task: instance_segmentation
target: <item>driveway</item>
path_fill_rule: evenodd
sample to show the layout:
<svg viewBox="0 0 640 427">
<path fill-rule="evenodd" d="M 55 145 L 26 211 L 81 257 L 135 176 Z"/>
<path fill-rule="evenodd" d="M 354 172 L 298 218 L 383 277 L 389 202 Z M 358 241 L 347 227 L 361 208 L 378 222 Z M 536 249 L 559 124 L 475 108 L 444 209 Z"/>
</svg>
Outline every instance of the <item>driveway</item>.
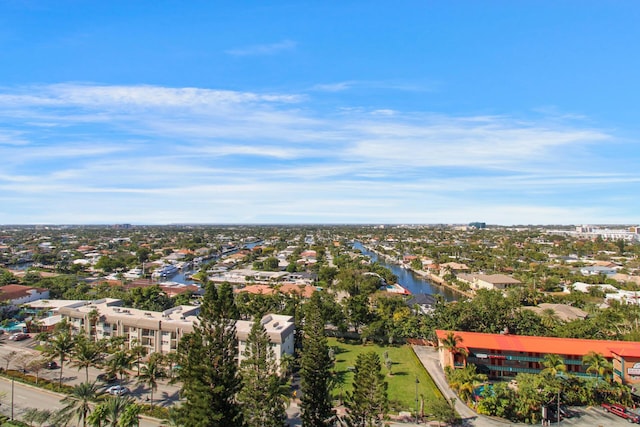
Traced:
<svg viewBox="0 0 640 427">
<path fill-rule="evenodd" d="M 414 345 L 413 349 L 427 371 L 434 381 L 436 385 L 447 400 L 455 399 L 455 409 L 463 420 L 464 425 L 482 427 L 501 427 L 518 425 L 507 421 L 497 420 L 487 417 L 478 415 L 475 411 L 470 408 L 463 402 L 458 399 L 454 391 L 449 387 L 445 377 L 444 372 L 440 365 L 437 348 L 431 347 Z M 525 426 L 528 424 L 521 424 L 520 425 Z"/>
</svg>

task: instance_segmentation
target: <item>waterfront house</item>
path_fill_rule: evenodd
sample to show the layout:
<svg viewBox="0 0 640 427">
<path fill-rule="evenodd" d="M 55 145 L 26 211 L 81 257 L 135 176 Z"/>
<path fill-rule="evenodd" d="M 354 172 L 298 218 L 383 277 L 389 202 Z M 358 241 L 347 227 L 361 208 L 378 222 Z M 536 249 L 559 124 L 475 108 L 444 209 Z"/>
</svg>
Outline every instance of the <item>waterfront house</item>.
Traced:
<svg viewBox="0 0 640 427">
<path fill-rule="evenodd" d="M 29 286 L 13 284 L 11 284 L 0 287 L 0 301 L 5 303 L 9 306 L 14 308 L 29 302 L 49 298 L 49 290 L 44 288 L 37 288 Z"/>
</svg>

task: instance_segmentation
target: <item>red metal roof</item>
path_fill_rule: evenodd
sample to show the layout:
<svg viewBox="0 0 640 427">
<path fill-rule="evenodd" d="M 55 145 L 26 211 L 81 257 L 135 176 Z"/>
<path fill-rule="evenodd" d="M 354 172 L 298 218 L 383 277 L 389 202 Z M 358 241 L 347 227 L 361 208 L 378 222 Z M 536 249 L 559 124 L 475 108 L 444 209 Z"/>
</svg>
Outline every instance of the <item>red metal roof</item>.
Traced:
<svg viewBox="0 0 640 427">
<path fill-rule="evenodd" d="M 599 353 L 608 358 L 612 358 L 614 354 L 626 357 L 640 357 L 640 342 L 578 339 L 502 334 L 497 334 L 436 330 L 439 341 L 443 339 L 451 332 L 463 339 L 458 346 L 469 349 L 498 350 L 504 351 L 542 353 L 565 355 L 583 356 L 591 352 Z"/>
</svg>

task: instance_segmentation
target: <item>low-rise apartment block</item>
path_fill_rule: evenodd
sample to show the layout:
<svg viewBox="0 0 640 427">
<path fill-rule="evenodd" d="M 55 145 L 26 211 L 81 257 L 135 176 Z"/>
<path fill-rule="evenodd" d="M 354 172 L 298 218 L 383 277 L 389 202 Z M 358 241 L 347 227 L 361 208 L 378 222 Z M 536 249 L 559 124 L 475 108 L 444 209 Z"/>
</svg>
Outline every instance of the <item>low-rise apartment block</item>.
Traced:
<svg viewBox="0 0 640 427">
<path fill-rule="evenodd" d="M 469 363 L 475 364 L 479 372 L 486 373 L 490 379 L 507 379 L 515 377 L 519 373 L 539 373 L 544 369 L 543 361 L 546 354 L 555 354 L 561 356 L 569 374 L 579 376 L 594 376 L 585 372 L 588 366 L 584 364 L 583 357 L 591 352 L 600 354 L 613 364 L 612 378 L 616 382 L 638 386 L 640 382 L 640 343 L 631 341 L 618 341 L 579 339 L 468 332 L 435 330 L 439 341 L 440 361 L 442 367 L 462 368 Z M 443 342 L 451 332 L 459 339 L 458 347 L 465 351 L 452 351 L 443 347 Z"/>
<path fill-rule="evenodd" d="M 165 354 L 177 350 L 181 337 L 193 331 L 194 324 L 198 323 L 199 306 L 182 305 L 161 312 L 149 311 L 123 307 L 121 300 L 106 298 L 101 300 L 91 301 L 52 301 L 49 305 L 61 318 L 67 320 L 75 332 L 83 331 L 96 339 L 109 338 L 113 336 L 125 336 L 125 348 L 141 345 L 146 348 L 149 354 L 156 352 Z M 271 346 L 278 364 L 283 354 L 293 354 L 295 326 L 292 317 L 273 314 L 269 314 L 260 319 L 271 341 Z M 253 322 L 240 320 L 236 324 L 239 353 L 239 360 L 242 360 L 247 338 Z M 33 307 L 47 308 L 46 301 L 41 301 Z"/>
</svg>

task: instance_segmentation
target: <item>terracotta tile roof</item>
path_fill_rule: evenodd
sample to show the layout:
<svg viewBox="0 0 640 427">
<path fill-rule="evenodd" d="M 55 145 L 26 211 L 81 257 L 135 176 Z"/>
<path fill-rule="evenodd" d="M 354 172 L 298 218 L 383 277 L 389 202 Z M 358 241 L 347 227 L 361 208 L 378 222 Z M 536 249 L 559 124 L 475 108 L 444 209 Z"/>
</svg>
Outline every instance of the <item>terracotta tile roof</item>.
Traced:
<svg viewBox="0 0 640 427">
<path fill-rule="evenodd" d="M 259 284 L 247 286 L 243 288 L 234 290 L 235 293 L 247 292 L 253 294 L 271 295 L 276 293 L 291 294 L 297 294 L 305 298 L 310 298 L 313 293 L 317 290 L 314 286 L 289 283 L 281 285 L 277 290 L 269 285 Z"/>
<path fill-rule="evenodd" d="M 463 332 L 453 331 L 455 335 L 462 338 L 460 345 L 468 349 L 472 348 L 476 349 L 542 353 L 550 353 L 562 355 L 584 356 L 592 351 L 600 353 L 607 358 L 612 358 L 614 354 L 627 357 L 640 357 L 640 342 L 578 339 L 502 334 L 493 334 L 470 332 Z M 450 331 L 435 330 L 439 340 L 444 339 Z"/>
<path fill-rule="evenodd" d="M 280 292 L 287 294 L 291 294 L 295 293 L 305 298 L 311 298 L 312 294 L 317 290 L 314 286 L 289 283 L 285 283 L 280 288 Z"/>
<path fill-rule="evenodd" d="M 577 319 L 583 319 L 587 317 L 588 313 L 578 308 L 564 304 L 541 303 L 536 307 L 523 307 L 523 308 L 534 312 L 540 316 L 545 309 L 552 309 L 559 319 L 563 321 L 571 321 Z"/>
<path fill-rule="evenodd" d="M 272 288 L 268 285 L 262 285 L 258 284 L 256 285 L 252 285 L 244 287 L 245 288 L 238 289 L 234 292 L 240 293 L 243 292 L 247 292 L 253 294 L 257 294 L 270 295 L 276 293 L 276 290 Z"/>
<path fill-rule="evenodd" d="M 32 293 L 28 291 L 36 291 L 39 293 L 43 292 L 47 289 L 42 288 L 38 288 L 22 285 L 11 284 L 0 287 L 0 301 L 8 301 L 25 297 Z"/>
</svg>

